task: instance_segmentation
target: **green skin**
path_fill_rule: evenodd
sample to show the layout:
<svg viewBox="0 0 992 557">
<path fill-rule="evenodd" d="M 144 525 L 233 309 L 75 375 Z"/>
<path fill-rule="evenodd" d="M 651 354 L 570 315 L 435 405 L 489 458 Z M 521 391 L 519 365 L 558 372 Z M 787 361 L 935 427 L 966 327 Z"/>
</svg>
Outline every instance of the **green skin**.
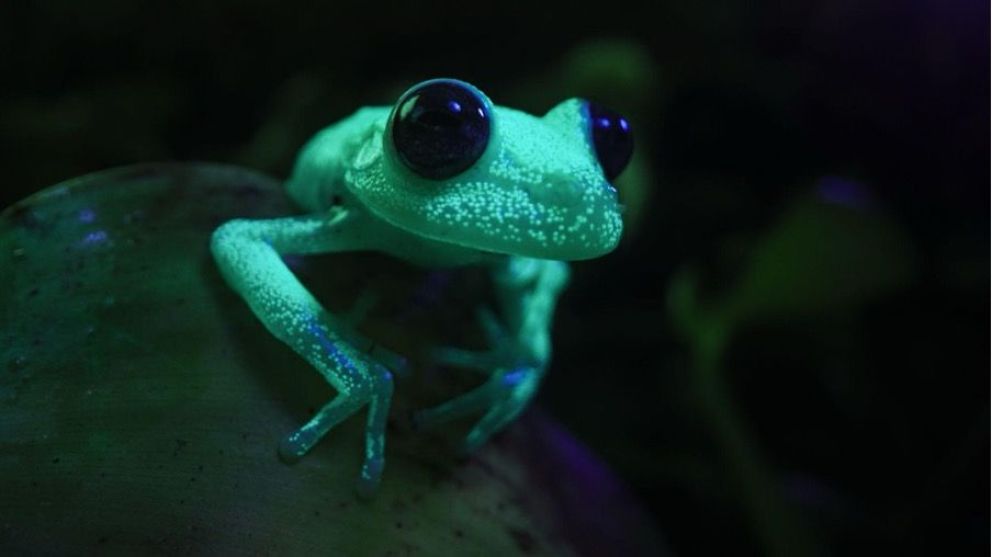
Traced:
<svg viewBox="0 0 992 557">
<path fill-rule="evenodd" d="M 390 135 L 392 107 L 368 107 L 318 133 L 302 150 L 287 186 L 288 194 L 309 214 L 270 220 L 236 220 L 225 223 L 213 235 L 211 248 L 224 278 L 245 300 L 270 332 L 311 363 L 336 390 L 338 394 L 279 446 L 281 458 L 292 463 L 303 456 L 333 427 L 368 404 L 365 457 L 359 483 L 360 492 L 371 493 L 379 483 L 384 464 L 384 431 L 393 389 L 393 372 L 402 371 L 402 360 L 352 331 L 341 318 L 327 312 L 284 264 L 281 255 L 374 250 L 424 266 L 486 265 L 491 271 L 497 290 L 501 320 L 480 307 L 479 316 L 492 348 L 484 353 L 443 347 L 435 351 L 438 362 L 482 371 L 489 376 L 484 384 L 443 404 L 417 413 L 414 422 L 425 427 L 473 413 L 484 414 L 466 437 L 464 449 L 471 452 L 518 416 L 536 393 L 550 360 L 550 330 L 555 304 L 570 275 L 565 261 L 593 258 L 612 251 L 621 237 L 622 223 L 616 192 L 604 177 L 591 142 L 582 101 L 570 98 L 540 117 L 493 105 L 485 95 L 473 88 L 491 110 L 489 145 L 474 165 L 452 179 L 428 180 L 408 170 L 396 155 Z"/>
</svg>

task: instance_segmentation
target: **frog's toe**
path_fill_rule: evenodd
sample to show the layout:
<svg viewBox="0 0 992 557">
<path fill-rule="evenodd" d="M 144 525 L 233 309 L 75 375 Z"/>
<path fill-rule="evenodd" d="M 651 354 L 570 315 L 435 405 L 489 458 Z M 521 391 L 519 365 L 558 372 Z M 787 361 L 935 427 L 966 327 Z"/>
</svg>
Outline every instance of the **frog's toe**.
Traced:
<svg viewBox="0 0 992 557">
<path fill-rule="evenodd" d="M 491 346 L 498 346 L 503 344 L 510 335 L 491 308 L 486 306 L 482 306 L 477 310 L 476 319 Z"/>
<path fill-rule="evenodd" d="M 279 444 L 278 451 L 279 458 L 286 464 L 294 464 L 300 460 L 309 450 L 313 444 L 314 440 L 309 439 L 305 431 L 298 431 L 289 435 Z"/>
<path fill-rule="evenodd" d="M 502 430 L 509 424 L 521 413 L 525 406 L 509 402 L 498 404 L 489 410 L 467 435 L 461 446 L 461 453 L 465 455 L 472 454 L 488 441 L 494 435 Z"/>
<path fill-rule="evenodd" d="M 384 458 L 368 458 L 363 465 L 360 477 L 356 485 L 356 491 L 360 497 L 367 498 L 372 497 L 377 490 L 384 468 Z"/>
<path fill-rule="evenodd" d="M 539 373 L 536 368 L 522 366 L 497 375 L 493 379 L 499 396 L 466 437 L 462 447 L 463 452 L 470 453 L 474 451 L 518 417 L 527 406 L 536 389 Z"/>
</svg>

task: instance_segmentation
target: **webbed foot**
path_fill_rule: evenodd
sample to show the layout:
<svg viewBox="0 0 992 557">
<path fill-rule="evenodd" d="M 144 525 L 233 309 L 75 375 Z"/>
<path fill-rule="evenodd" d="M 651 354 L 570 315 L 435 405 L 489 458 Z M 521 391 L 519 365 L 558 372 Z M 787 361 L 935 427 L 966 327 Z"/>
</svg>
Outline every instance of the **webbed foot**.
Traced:
<svg viewBox="0 0 992 557">
<path fill-rule="evenodd" d="M 436 349 L 433 354 L 434 362 L 484 372 L 489 376 L 485 383 L 470 391 L 440 405 L 414 413 L 412 419 L 415 428 L 431 428 L 441 423 L 479 412 L 484 412 L 483 416 L 470 431 L 462 443 L 461 451 L 468 453 L 475 450 L 516 418 L 525 408 L 536 392 L 545 368 L 534 358 L 529 356 L 526 350 L 499 322 L 491 311 L 484 309 L 479 312 L 478 317 L 490 348 L 484 351 L 475 351 L 446 347 Z"/>
<path fill-rule="evenodd" d="M 365 435 L 366 451 L 357 489 L 360 495 L 369 496 L 377 489 L 384 467 L 385 429 L 393 387 L 392 373 L 381 365 L 373 363 L 366 366 L 354 365 L 351 389 L 340 393 L 317 412 L 311 420 L 283 440 L 278 449 L 279 459 L 288 464 L 295 464 L 304 456 L 336 425 L 368 404 L 369 408 Z"/>
</svg>

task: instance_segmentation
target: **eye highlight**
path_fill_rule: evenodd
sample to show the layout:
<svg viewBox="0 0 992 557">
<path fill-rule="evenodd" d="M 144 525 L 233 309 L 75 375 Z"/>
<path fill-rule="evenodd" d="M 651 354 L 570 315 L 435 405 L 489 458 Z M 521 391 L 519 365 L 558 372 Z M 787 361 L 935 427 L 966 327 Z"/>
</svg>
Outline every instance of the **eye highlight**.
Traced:
<svg viewBox="0 0 992 557">
<path fill-rule="evenodd" d="M 439 180 L 449 178 L 463 172 L 474 164 L 485 150 L 490 138 L 491 118 L 488 102 L 473 87 L 461 81 L 450 79 L 439 79 L 423 82 L 413 87 L 403 94 L 397 102 L 390 120 L 392 143 L 401 162 L 413 172 L 425 178 Z"/>
<path fill-rule="evenodd" d="M 612 182 L 625 168 L 631 159 L 633 151 L 633 138 L 630 123 L 623 116 L 609 109 L 595 103 L 587 101 L 586 107 L 589 120 L 590 134 L 599 163 L 607 180 Z"/>
</svg>

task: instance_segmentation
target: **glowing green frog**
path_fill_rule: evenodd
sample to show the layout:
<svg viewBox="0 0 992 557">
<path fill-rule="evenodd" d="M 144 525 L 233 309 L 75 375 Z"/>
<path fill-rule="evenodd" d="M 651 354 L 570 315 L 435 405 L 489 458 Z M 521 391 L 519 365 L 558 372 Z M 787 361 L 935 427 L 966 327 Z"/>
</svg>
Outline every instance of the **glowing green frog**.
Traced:
<svg viewBox="0 0 992 557">
<path fill-rule="evenodd" d="M 465 450 L 475 449 L 520 414 L 536 392 L 550 359 L 550 329 L 554 307 L 570 273 L 563 260 L 591 259 L 613 250 L 622 232 L 621 207 L 610 181 L 626 166 L 633 148 L 628 122 L 617 114 L 582 99 L 565 100 L 541 118 L 496 105 L 471 84 L 447 78 L 419 83 L 402 95 L 394 107 L 368 107 L 318 133 L 302 150 L 287 186 L 289 196 L 310 214 L 270 220 L 233 220 L 216 229 L 211 248 L 225 280 L 244 298 L 269 331 L 312 364 L 339 393 L 279 446 L 282 459 L 292 462 L 306 454 L 332 427 L 368 405 L 365 457 L 358 488 L 368 494 L 377 486 L 384 466 L 384 431 L 396 372 L 403 362 L 352 331 L 340 318 L 326 311 L 289 270 L 280 255 L 375 250 L 424 266 L 487 265 L 491 270 L 499 301 L 500 318 L 479 310 L 492 349 L 485 352 L 438 348 L 439 362 L 483 370 L 490 377 L 483 385 L 448 402 L 414 415 L 415 423 L 425 426 L 479 411 L 484 415 L 465 439 Z"/>
</svg>

